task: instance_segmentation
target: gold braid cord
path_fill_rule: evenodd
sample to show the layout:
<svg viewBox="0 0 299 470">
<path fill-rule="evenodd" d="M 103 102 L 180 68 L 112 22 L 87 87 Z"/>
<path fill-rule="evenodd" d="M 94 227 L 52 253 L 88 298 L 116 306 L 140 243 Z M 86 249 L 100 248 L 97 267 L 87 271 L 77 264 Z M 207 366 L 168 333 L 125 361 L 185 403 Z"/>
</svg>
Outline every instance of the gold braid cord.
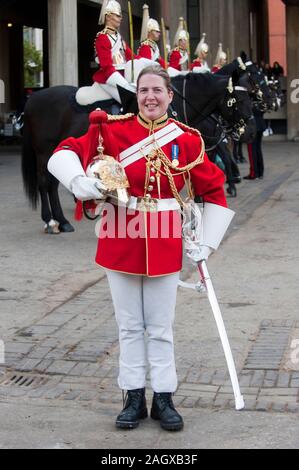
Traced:
<svg viewBox="0 0 299 470">
<path fill-rule="evenodd" d="M 128 113 L 124 115 L 112 115 L 108 114 L 108 122 L 117 121 L 124 121 L 129 119 L 135 116 L 134 115 L 133 113 Z"/>
<path fill-rule="evenodd" d="M 200 133 L 197 129 L 191 128 L 181 123 L 178 123 L 181 128 L 186 131 L 190 131 L 200 137 L 201 145 L 201 150 L 199 155 L 193 162 L 186 165 L 182 167 L 174 167 L 169 159 L 160 147 L 156 146 L 155 150 L 148 155 L 149 156 L 144 155 L 147 161 L 148 165 L 152 165 L 156 171 L 167 176 L 172 192 L 174 196 L 181 206 L 184 206 L 184 202 L 179 194 L 174 181 L 174 177 L 178 176 L 183 174 L 185 182 L 186 182 L 185 173 L 187 173 L 190 182 L 190 171 L 196 166 L 200 164 L 204 161 L 205 145 Z M 191 186 L 189 184 L 188 188 L 189 196 L 193 195 L 192 194 Z M 159 165 L 158 161 L 162 161 L 164 168 L 164 172 Z M 176 171 L 174 175 L 171 170 Z M 177 121 L 173 120 L 172 121 L 177 123 Z"/>
</svg>

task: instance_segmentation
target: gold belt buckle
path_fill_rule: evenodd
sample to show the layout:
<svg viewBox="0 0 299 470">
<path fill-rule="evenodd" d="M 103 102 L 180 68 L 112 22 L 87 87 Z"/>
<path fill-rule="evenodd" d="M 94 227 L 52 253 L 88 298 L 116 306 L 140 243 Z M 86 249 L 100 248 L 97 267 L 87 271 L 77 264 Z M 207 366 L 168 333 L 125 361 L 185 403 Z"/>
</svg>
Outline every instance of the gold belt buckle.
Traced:
<svg viewBox="0 0 299 470">
<path fill-rule="evenodd" d="M 136 210 L 143 212 L 157 212 L 158 210 L 158 199 L 156 199 L 148 197 L 138 197 L 137 200 Z"/>
</svg>

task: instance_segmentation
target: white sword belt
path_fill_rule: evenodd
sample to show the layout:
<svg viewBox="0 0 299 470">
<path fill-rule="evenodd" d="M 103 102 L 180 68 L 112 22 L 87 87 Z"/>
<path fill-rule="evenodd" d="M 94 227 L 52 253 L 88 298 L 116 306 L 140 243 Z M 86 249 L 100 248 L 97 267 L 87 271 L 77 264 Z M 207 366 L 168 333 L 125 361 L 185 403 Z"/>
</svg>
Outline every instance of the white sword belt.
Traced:
<svg viewBox="0 0 299 470">
<path fill-rule="evenodd" d="M 107 198 L 106 202 L 112 203 L 113 205 L 117 205 L 121 207 L 127 207 L 128 209 L 135 210 L 143 212 L 153 212 L 172 211 L 179 210 L 180 206 L 177 200 L 174 198 L 157 199 L 149 197 L 140 197 L 130 196 L 129 200 L 127 204 L 117 201 L 113 198 Z"/>
</svg>

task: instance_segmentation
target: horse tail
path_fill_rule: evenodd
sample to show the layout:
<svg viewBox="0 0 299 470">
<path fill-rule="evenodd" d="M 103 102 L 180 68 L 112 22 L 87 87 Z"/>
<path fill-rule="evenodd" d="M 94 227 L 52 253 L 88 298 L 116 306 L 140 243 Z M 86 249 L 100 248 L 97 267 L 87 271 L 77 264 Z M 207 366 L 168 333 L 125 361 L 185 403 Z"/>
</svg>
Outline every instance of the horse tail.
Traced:
<svg viewBox="0 0 299 470">
<path fill-rule="evenodd" d="M 22 149 L 22 171 L 24 190 L 27 197 L 33 209 L 36 209 L 38 201 L 38 187 L 37 164 L 37 160 L 35 151 L 32 144 L 32 139 L 30 133 L 30 120 L 28 110 L 28 103 L 26 104 L 24 115 L 23 142 Z"/>
</svg>

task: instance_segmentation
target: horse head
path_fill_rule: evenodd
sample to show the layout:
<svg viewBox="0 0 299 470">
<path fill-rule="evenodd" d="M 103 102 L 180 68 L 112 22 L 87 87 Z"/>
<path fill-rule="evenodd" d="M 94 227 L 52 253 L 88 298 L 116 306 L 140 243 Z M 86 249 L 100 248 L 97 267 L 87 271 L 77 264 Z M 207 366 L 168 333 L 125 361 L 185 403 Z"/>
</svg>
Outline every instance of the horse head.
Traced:
<svg viewBox="0 0 299 470">
<path fill-rule="evenodd" d="M 218 105 L 219 111 L 224 121 L 223 125 L 225 132 L 235 140 L 239 140 L 243 142 L 249 142 L 254 139 L 256 131 L 255 121 L 253 113 L 252 103 L 246 87 L 239 84 L 239 80 L 235 83 L 233 77 L 229 77 L 225 95 Z"/>
<path fill-rule="evenodd" d="M 265 112 L 268 110 L 275 110 L 275 100 L 268 85 L 267 80 L 264 74 L 247 56 L 243 50 L 241 53 L 241 57 L 246 66 L 246 69 L 250 85 L 251 85 L 251 91 L 249 91 L 251 97 L 252 97 L 255 107 L 259 109 L 260 111 Z"/>
</svg>

